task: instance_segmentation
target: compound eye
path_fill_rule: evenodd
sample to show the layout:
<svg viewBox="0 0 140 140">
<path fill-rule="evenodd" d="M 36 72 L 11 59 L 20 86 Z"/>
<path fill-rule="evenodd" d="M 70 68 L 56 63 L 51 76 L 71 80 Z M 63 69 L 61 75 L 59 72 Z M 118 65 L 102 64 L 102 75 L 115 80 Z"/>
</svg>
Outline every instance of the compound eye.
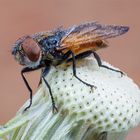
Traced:
<svg viewBox="0 0 140 140">
<path fill-rule="evenodd" d="M 32 38 L 28 36 L 29 37 L 26 37 L 24 41 L 22 43 L 22 48 L 24 52 L 24 53 L 28 58 L 30 61 L 34 62 L 38 61 L 38 58 L 39 60 L 41 50 L 39 46 L 36 41 Z"/>
</svg>

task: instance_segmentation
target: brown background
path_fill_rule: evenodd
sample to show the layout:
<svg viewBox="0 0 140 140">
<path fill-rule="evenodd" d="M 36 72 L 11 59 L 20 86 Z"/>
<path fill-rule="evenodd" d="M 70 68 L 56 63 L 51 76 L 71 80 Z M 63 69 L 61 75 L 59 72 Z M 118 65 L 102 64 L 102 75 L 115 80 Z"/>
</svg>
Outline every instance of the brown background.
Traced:
<svg viewBox="0 0 140 140">
<path fill-rule="evenodd" d="M 139 71 L 140 67 L 139 60 L 140 62 L 140 47 L 139 43 L 140 39 L 140 1 L 138 0 L 54 0 L 10 0 L 0 0 L 0 72 L 0 113 L 0 124 L 3 124 L 13 117 L 19 108 L 28 98 L 28 92 L 20 76 L 20 72 L 21 68 L 15 61 L 11 55 L 11 44 L 18 38 L 23 35 L 41 31 L 49 30 L 61 25 L 63 25 L 66 27 L 86 21 L 96 20 L 106 24 L 121 24 L 130 26 L 130 31 L 126 35 L 110 40 L 110 47 L 104 50 L 99 51 L 100 56 L 105 60 L 116 66 L 120 68 L 124 71 L 140 86 L 140 75 Z M 35 92 L 37 84 L 39 77 L 39 72 L 35 72 L 27 76 Z M 134 140 L 140 140 L 139 128 L 129 134 L 127 140 L 133 139 Z"/>
</svg>

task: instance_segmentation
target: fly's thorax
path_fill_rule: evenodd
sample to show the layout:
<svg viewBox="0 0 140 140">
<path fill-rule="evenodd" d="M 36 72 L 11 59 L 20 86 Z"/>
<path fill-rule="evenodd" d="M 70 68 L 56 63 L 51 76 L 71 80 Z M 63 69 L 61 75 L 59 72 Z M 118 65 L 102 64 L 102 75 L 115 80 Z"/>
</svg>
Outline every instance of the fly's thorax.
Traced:
<svg viewBox="0 0 140 140">
<path fill-rule="evenodd" d="M 38 42 L 41 47 L 41 49 L 45 52 L 52 52 L 58 48 L 60 47 L 60 43 L 62 38 L 63 37 L 58 34 L 54 34 L 43 38 Z"/>
<path fill-rule="evenodd" d="M 17 40 L 12 51 L 12 53 L 17 61 L 22 65 L 24 65 L 30 67 L 37 67 L 35 66 L 39 65 L 42 55 L 41 57 L 41 49 L 36 40 L 35 41 L 32 37 L 28 36 L 26 36 L 22 38 L 18 40 Z"/>
<path fill-rule="evenodd" d="M 42 39 L 38 42 L 41 47 L 43 55 L 42 56 L 42 61 L 47 61 L 48 63 L 48 61 L 53 65 L 57 65 L 60 60 L 62 59 L 62 54 L 63 56 L 62 52 L 57 50 L 59 47 L 60 49 L 60 44 L 62 36 L 60 36 L 60 35 L 56 33 L 56 34 L 51 35 L 46 37 Z"/>
<path fill-rule="evenodd" d="M 63 55 L 65 55 L 61 52 L 56 51 L 58 50 L 55 50 L 51 51 L 43 51 L 42 53 L 42 57 L 41 61 L 45 63 L 47 62 L 48 63 L 55 66 L 58 65 L 63 62 Z"/>
</svg>

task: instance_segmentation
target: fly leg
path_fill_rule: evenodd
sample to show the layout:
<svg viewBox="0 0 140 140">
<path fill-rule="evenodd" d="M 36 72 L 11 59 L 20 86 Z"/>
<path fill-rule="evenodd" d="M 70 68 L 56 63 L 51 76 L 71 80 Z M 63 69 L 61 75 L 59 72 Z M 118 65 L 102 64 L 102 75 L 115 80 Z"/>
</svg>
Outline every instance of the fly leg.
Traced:
<svg viewBox="0 0 140 140">
<path fill-rule="evenodd" d="M 51 88 L 49 84 L 45 78 L 45 76 L 49 73 L 50 69 L 50 65 L 46 65 L 45 69 L 42 71 L 42 73 L 41 77 L 44 81 L 49 90 L 50 95 L 52 102 L 53 112 L 56 112 L 54 111 L 58 112 L 58 110 L 55 104 L 55 101 L 52 93 Z M 71 53 L 69 50 L 67 53 L 62 56 L 64 57 L 59 60 L 59 64 L 63 63 L 64 61 L 64 60 L 68 59 L 68 58 L 71 54 Z M 41 79 L 39 83 L 40 85 L 41 81 Z"/>
<path fill-rule="evenodd" d="M 72 59 L 73 65 L 73 75 L 80 81 L 86 85 L 91 87 L 92 89 L 92 87 L 96 88 L 96 86 L 90 84 L 84 81 L 77 76 L 76 71 L 76 59 L 74 54 L 71 50 Z"/>
<path fill-rule="evenodd" d="M 76 61 L 78 59 L 82 59 L 87 57 L 92 54 L 92 51 L 88 51 L 81 53 L 75 56 Z M 67 61 L 67 62 L 71 62 L 73 58 L 69 58 Z"/>
<path fill-rule="evenodd" d="M 102 64 L 102 62 L 99 56 L 96 52 L 92 51 L 92 52 L 94 56 L 97 61 L 97 62 L 100 67 L 104 67 L 105 68 L 113 71 L 118 72 L 122 75 L 121 76 L 125 74 L 122 72 L 122 71 L 114 69 Z"/>
<path fill-rule="evenodd" d="M 38 67 L 34 68 L 26 67 L 21 70 L 21 75 L 26 86 L 29 91 L 30 95 L 30 102 L 29 105 L 23 110 L 25 111 L 29 108 L 31 107 L 32 103 L 32 90 L 29 84 L 24 75 L 24 73 L 30 72 L 41 68 L 40 64 Z"/>
<path fill-rule="evenodd" d="M 38 88 L 42 83 L 42 77 L 40 76 L 40 77 L 38 84 Z M 43 73 L 43 69 L 41 69 L 41 74 Z"/>
<path fill-rule="evenodd" d="M 49 90 L 50 95 L 52 102 L 53 113 L 54 112 L 56 112 L 54 111 L 58 112 L 58 110 L 55 104 L 54 98 L 52 93 L 51 88 L 46 79 L 45 80 L 45 76 L 49 73 L 50 69 L 50 66 L 46 66 L 41 76 Z"/>
<path fill-rule="evenodd" d="M 86 57 L 93 53 L 94 56 L 97 62 L 100 67 L 104 67 L 105 68 L 113 71 L 118 72 L 122 75 L 121 76 L 125 74 L 121 71 L 114 69 L 102 64 L 102 62 L 99 56 L 96 52 L 92 51 L 88 51 L 84 52 L 74 57 L 77 59 L 81 59 Z M 70 61 L 69 59 L 68 61 Z"/>
</svg>

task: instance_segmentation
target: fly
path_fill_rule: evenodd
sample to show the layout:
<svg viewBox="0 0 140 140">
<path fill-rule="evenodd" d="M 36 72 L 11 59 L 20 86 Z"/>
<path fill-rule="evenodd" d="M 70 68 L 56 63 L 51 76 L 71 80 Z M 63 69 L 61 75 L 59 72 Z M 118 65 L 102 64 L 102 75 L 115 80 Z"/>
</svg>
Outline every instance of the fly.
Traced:
<svg viewBox="0 0 140 140">
<path fill-rule="evenodd" d="M 40 69 L 42 69 L 41 79 L 43 79 L 45 83 L 49 90 L 50 95 L 52 102 L 53 111 L 58 111 L 56 106 L 55 103 L 51 88 L 45 77 L 49 72 L 52 65 L 55 66 L 62 64 L 62 63 L 71 61 L 72 63 L 73 74 L 75 78 L 76 78 L 84 84 L 93 88 L 96 88 L 96 86 L 91 84 L 84 81 L 79 77 L 77 76 L 76 69 L 76 60 L 78 59 L 82 59 L 89 56 L 91 54 L 93 54 L 99 66 L 113 71 L 118 72 L 123 76 L 123 72 L 115 69 L 113 69 L 105 65 L 103 65 L 101 60 L 99 56 L 96 52 L 98 49 L 106 48 L 108 45 L 108 41 L 107 43 L 106 39 L 115 37 L 121 35 L 125 33 L 129 30 L 129 27 L 125 26 L 107 25 L 103 25 L 97 22 L 88 22 L 79 25 L 75 25 L 71 27 L 66 29 L 62 28 L 54 29 L 56 30 L 46 32 L 42 32 L 27 36 L 25 36 L 21 38 L 16 41 L 13 48 L 12 53 L 17 61 L 20 62 L 18 63 L 24 66 L 24 67 L 21 71 L 21 75 L 30 93 L 30 104 L 25 108 L 25 112 L 32 104 L 32 90 L 25 77 L 24 74 L 25 73 Z"/>
</svg>

